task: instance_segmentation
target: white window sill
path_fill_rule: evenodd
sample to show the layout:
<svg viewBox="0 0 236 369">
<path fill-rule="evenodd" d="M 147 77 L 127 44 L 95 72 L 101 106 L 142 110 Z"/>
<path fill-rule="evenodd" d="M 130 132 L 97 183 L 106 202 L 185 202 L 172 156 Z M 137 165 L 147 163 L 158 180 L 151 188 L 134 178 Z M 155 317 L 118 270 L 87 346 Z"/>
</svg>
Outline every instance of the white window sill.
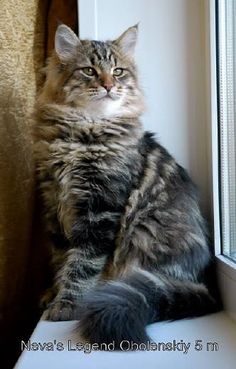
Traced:
<svg viewBox="0 0 236 369">
<path fill-rule="evenodd" d="M 50 322 L 40 321 L 37 326 L 30 340 L 31 344 L 35 342 L 39 343 L 62 342 L 64 349 L 63 351 L 39 351 L 30 351 L 24 350 L 14 369 L 76 369 L 80 368 L 93 369 L 114 369 L 119 368 L 126 369 L 130 368 L 141 369 L 145 368 L 154 369 L 169 369 L 173 368 L 178 369 L 207 369 L 211 368 L 218 369 L 234 369 L 236 361 L 236 324 L 228 316 L 224 311 L 216 314 L 189 320 L 183 320 L 175 322 L 166 322 L 153 324 L 148 327 L 148 333 L 155 342 L 172 342 L 174 340 L 192 344 L 186 354 L 181 351 L 165 351 L 121 352 L 103 352 L 99 351 L 85 354 L 79 351 L 68 351 L 68 341 L 72 340 L 71 347 L 73 348 L 76 340 L 72 338 L 72 330 L 76 323 L 74 322 Z M 203 346 L 201 351 L 195 350 L 195 341 L 200 339 Z M 217 342 L 218 346 L 218 352 L 215 345 L 215 350 L 211 351 L 213 346 L 209 343 L 207 352 L 207 343 Z"/>
</svg>

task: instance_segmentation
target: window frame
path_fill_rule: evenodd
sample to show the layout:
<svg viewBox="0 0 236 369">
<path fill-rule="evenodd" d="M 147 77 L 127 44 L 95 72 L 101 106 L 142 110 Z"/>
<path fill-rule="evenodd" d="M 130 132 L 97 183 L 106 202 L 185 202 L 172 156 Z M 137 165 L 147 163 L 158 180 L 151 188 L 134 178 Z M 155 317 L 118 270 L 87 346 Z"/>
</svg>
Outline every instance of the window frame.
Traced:
<svg viewBox="0 0 236 369">
<path fill-rule="evenodd" d="M 221 206 L 220 199 L 220 153 L 219 120 L 219 116 L 218 112 L 219 108 L 218 91 L 218 87 L 217 42 L 217 0 L 208 0 L 206 3 L 206 34 L 207 38 L 206 43 L 207 69 L 207 75 L 209 75 L 208 86 L 209 105 L 208 107 L 210 127 L 210 132 L 209 143 L 211 143 L 211 150 L 209 164 L 211 168 L 212 178 L 212 204 L 214 232 L 214 240 L 215 256 L 218 269 L 218 277 L 225 309 L 226 309 L 231 317 L 236 320 L 236 263 L 223 255 L 222 250 L 221 226 L 220 211 Z"/>
</svg>

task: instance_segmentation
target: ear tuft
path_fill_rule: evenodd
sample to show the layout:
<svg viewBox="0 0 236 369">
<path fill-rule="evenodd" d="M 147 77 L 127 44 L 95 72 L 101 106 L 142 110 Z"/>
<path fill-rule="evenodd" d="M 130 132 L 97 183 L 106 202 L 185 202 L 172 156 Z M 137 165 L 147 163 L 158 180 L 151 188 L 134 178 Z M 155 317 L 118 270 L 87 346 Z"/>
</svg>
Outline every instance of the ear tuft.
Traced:
<svg viewBox="0 0 236 369">
<path fill-rule="evenodd" d="M 67 26 L 63 24 L 59 25 L 56 31 L 55 38 L 55 50 L 58 56 L 61 61 L 66 61 L 73 57 L 76 53 L 77 48 L 80 43 L 79 39 L 78 38 L 74 32 Z"/>
<path fill-rule="evenodd" d="M 138 31 L 138 24 L 135 25 L 127 29 L 119 38 L 114 41 L 114 43 L 118 45 L 119 48 L 121 48 L 122 52 L 129 56 L 133 57 L 137 41 Z"/>
</svg>

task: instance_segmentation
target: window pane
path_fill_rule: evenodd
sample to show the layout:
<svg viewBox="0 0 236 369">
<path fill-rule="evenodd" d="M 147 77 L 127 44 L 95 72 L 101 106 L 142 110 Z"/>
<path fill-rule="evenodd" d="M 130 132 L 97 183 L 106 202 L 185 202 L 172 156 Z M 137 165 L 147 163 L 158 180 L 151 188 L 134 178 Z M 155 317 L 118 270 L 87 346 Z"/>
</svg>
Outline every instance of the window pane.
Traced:
<svg viewBox="0 0 236 369">
<path fill-rule="evenodd" d="M 236 30 L 236 0 L 218 0 L 218 69 L 219 91 L 219 109 L 220 127 L 219 131 L 220 137 L 220 177 L 221 199 L 221 222 L 223 254 L 235 260 L 236 262 L 236 125 L 235 121 L 236 117 Z"/>
</svg>

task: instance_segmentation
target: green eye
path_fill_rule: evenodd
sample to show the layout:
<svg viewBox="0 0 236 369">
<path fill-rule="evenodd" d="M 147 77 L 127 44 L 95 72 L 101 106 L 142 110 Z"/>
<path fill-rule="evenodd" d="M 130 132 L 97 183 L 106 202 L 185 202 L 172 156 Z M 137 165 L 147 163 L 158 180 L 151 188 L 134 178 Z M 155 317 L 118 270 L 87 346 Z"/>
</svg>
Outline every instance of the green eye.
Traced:
<svg viewBox="0 0 236 369">
<path fill-rule="evenodd" d="M 113 71 L 113 75 L 117 77 L 121 76 L 124 72 L 124 69 L 120 68 L 115 68 Z"/>
<path fill-rule="evenodd" d="M 83 73 L 87 75 L 88 76 L 92 76 L 96 75 L 96 72 L 94 68 L 89 67 L 86 67 L 82 68 Z"/>
</svg>

